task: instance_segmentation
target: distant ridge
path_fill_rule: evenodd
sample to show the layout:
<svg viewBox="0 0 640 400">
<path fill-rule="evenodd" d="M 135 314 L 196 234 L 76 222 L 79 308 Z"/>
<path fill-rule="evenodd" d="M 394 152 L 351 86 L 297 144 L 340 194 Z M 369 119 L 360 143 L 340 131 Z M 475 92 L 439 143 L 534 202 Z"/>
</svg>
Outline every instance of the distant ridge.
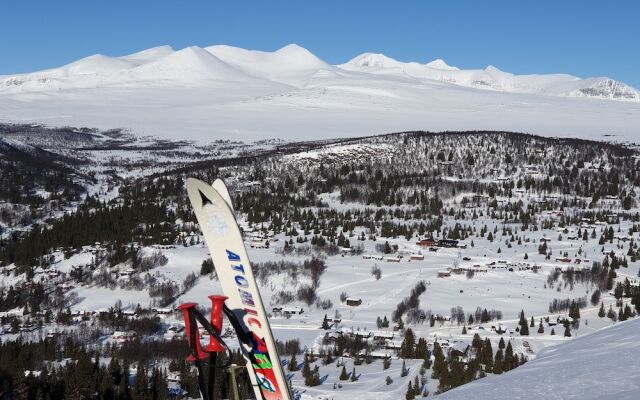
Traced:
<svg viewBox="0 0 640 400">
<path fill-rule="evenodd" d="M 0 77 L 0 121 L 27 122 L 94 127 L 103 129 L 126 128 L 137 134 L 196 140 L 233 139 L 251 140 L 273 138 L 300 140 L 360 136 L 401 130 L 502 130 L 527 132 L 550 136 L 582 137 L 599 140 L 638 141 L 640 121 L 640 95 L 637 89 L 609 78 L 580 78 L 566 74 L 514 75 L 493 66 L 475 70 L 464 70 L 438 59 L 425 63 L 399 61 L 382 54 L 364 53 L 343 64 L 331 65 L 299 45 L 291 44 L 272 52 L 252 50 L 223 45 L 204 47 L 192 46 L 177 50 L 165 45 L 118 57 L 96 54 L 60 67 L 31 73 Z"/>
</svg>

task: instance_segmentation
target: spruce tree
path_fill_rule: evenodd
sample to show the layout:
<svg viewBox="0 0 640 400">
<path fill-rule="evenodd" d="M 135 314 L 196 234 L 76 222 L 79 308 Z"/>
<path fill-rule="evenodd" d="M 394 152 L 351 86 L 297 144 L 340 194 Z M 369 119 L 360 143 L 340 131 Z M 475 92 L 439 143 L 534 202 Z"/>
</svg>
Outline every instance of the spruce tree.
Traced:
<svg viewBox="0 0 640 400">
<path fill-rule="evenodd" d="M 519 326 L 520 324 L 520 335 L 525 336 L 529 335 L 529 328 L 523 309 L 521 312 Z"/>
<path fill-rule="evenodd" d="M 408 386 L 408 388 L 405 397 L 406 400 L 411 400 L 415 398 L 415 396 L 414 389 L 413 389 L 411 381 L 409 381 Z"/>
<path fill-rule="evenodd" d="M 496 374 L 501 374 L 503 371 L 503 353 L 501 349 L 499 349 L 495 356 L 495 358 L 493 368 L 493 373 Z"/>
<path fill-rule="evenodd" d="M 341 372 L 339 376 L 339 379 L 342 381 L 348 380 L 349 377 L 346 371 L 346 369 L 344 365 L 343 366 Z"/>
<path fill-rule="evenodd" d="M 310 376 L 311 372 L 308 354 L 305 353 L 304 361 L 302 371 L 302 376 L 306 378 L 309 376 Z"/>
<path fill-rule="evenodd" d="M 410 359 L 415 358 L 415 337 L 413 332 L 411 328 L 408 328 L 405 332 L 404 340 L 401 345 L 400 352 L 400 358 Z"/>
<path fill-rule="evenodd" d="M 296 355 L 295 352 L 293 352 L 289 361 L 288 368 L 289 371 L 293 372 L 298 370 L 299 369 L 297 363 Z"/>
<path fill-rule="evenodd" d="M 435 342 L 433 347 L 433 351 L 434 361 L 432 369 L 432 378 L 439 379 L 444 376 L 448 373 L 448 369 L 443 351 L 439 344 Z"/>
<path fill-rule="evenodd" d="M 544 333 L 544 329 L 542 321 L 542 319 L 541 319 L 539 324 L 538 333 L 540 334 Z"/>
<path fill-rule="evenodd" d="M 564 336 L 566 337 L 570 337 L 572 336 L 570 328 L 570 325 L 567 323 L 565 323 L 565 327 Z"/>
<path fill-rule="evenodd" d="M 408 373 L 408 371 L 406 367 L 406 362 L 407 361 L 403 360 L 401 371 L 400 377 L 405 377 Z"/>
<path fill-rule="evenodd" d="M 325 314 L 322 324 L 321 328 L 324 330 L 329 330 L 330 328 L 327 318 L 327 315 Z"/>
<path fill-rule="evenodd" d="M 503 367 L 503 371 L 508 371 L 514 368 L 517 364 L 517 357 L 514 361 L 514 355 L 512 345 L 510 339 L 505 350 L 504 357 Z"/>
<path fill-rule="evenodd" d="M 351 378 L 351 381 L 354 382 L 358 380 L 358 377 L 356 373 L 355 367 L 353 367 Z"/>
</svg>

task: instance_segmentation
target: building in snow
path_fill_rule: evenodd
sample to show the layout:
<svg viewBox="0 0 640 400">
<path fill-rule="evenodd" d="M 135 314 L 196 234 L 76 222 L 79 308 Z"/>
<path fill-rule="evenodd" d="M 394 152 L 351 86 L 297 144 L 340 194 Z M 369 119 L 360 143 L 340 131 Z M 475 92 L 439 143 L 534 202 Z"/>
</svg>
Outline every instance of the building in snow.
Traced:
<svg viewBox="0 0 640 400">
<path fill-rule="evenodd" d="M 362 300 L 360 298 L 348 297 L 345 302 L 346 302 L 346 305 L 351 306 L 358 306 L 362 304 Z"/>
</svg>

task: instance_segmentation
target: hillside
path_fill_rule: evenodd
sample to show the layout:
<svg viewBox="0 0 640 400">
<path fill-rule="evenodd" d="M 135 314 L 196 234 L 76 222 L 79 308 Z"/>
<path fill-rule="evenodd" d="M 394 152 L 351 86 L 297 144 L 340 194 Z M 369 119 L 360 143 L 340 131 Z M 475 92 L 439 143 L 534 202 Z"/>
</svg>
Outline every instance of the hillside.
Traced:
<svg viewBox="0 0 640 400">
<path fill-rule="evenodd" d="M 597 399 L 607 399 L 628 400 L 637 399 L 640 388 L 640 383 L 637 378 L 640 374 L 640 343 L 637 336 L 640 331 L 640 320 L 637 319 L 609 327 L 541 351 L 534 360 L 517 369 L 500 376 L 491 376 L 471 383 L 438 396 L 442 400 L 460 400 L 472 398 L 479 400 L 493 400 L 497 398 L 578 399 L 582 400 Z"/>
<path fill-rule="evenodd" d="M 43 122 L 53 126 L 89 126 L 103 129 L 124 128 L 143 135 L 154 135 L 167 139 L 188 139 L 206 142 L 217 139 L 252 140 L 275 138 L 298 140 L 360 136 L 403 130 L 508 130 L 555 136 L 636 142 L 640 123 L 639 92 L 626 84 L 604 77 L 582 79 L 567 74 L 515 75 L 491 66 L 481 69 L 467 70 L 451 66 L 439 59 L 424 64 L 398 61 L 380 54 L 365 53 L 341 65 L 330 65 L 301 46 L 289 45 L 273 52 L 257 51 L 219 45 L 202 48 L 193 46 L 178 50 L 163 46 L 120 57 L 93 55 L 58 68 L 13 76 L 0 76 L 0 122 Z"/>
<path fill-rule="evenodd" d="M 591 352 L 614 352 L 624 349 L 624 356 L 602 355 L 604 361 L 590 364 L 604 377 L 611 377 L 608 360 L 633 358 L 635 347 L 616 335 L 592 336 L 592 332 L 636 318 L 640 312 L 640 197 L 640 154 L 630 147 L 596 141 L 551 138 L 507 132 L 404 132 L 363 138 L 295 143 L 218 141 L 202 147 L 186 141 L 157 141 L 116 131 L 0 124 L 0 174 L 4 184 L 0 194 L 0 368 L 19 387 L 61 398 L 52 390 L 79 390 L 88 398 L 92 393 L 127 392 L 122 380 L 101 382 L 106 370 L 123 370 L 128 377 L 150 374 L 183 399 L 197 397 L 195 376 L 184 360 L 187 353 L 181 317 L 172 310 L 181 303 L 194 301 L 206 308 L 207 296 L 221 290 L 185 193 L 184 183 L 188 177 L 226 181 L 284 365 L 294 390 L 305 398 L 394 400 L 439 394 L 484 377 L 538 365 L 533 378 L 557 373 L 556 360 L 535 362 L 537 356 L 565 358 L 562 343 L 594 337 Z M 589 361 L 590 354 L 577 355 L 576 362 Z M 232 333 L 225 331 L 229 344 L 237 343 Z M 25 376 L 24 370 L 36 371 L 40 376 Z M 83 363 L 96 365 L 83 374 Z"/>
</svg>

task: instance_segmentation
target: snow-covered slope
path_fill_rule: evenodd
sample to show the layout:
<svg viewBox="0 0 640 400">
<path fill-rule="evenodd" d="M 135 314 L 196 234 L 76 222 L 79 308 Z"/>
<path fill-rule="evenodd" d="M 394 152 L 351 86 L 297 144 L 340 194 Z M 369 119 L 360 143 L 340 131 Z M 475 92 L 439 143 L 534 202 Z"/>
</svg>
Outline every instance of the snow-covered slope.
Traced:
<svg viewBox="0 0 640 400">
<path fill-rule="evenodd" d="M 618 324 L 552 347 L 546 348 L 532 361 L 503 375 L 489 377 L 467 384 L 437 397 L 443 400 L 472 399 L 479 400 L 512 399 L 610 399 L 625 400 L 638 399 L 640 391 L 640 342 L 637 337 L 640 330 L 640 320 L 634 319 L 627 322 Z"/>
<path fill-rule="evenodd" d="M 342 65 L 330 65 L 299 45 L 289 45 L 273 52 L 256 51 L 227 46 L 190 47 L 176 51 L 167 45 L 120 57 L 94 55 L 55 69 L 12 76 L 0 76 L 0 121 L 43 122 L 53 125 L 70 125 L 103 128 L 129 128 L 135 133 L 207 141 L 223 138 L 250 140 L 276 137 L 300 140 L 364 135 L 405 130 L 463 130 L 476 129 L 523 131 L 545 135 L 638 141 L 640 121 L 640 96 L 637 90 L 608 78 L 581 79 L 570 75 L 514 75 L 490 66 L 481 70 L 465 70 L 450 66 L 440 59 L 425 64 L 398 61 L 380 54 L 365 53 Z"/>
<path fill-rule="evenodd" d="M 262 78 L 286 84 L 298 86 L 302 85 L 317 72 L 324 70 L 330 70 L 334 68 L 307 50 L 295 44 L 291 44 L 273 52 L 253 51 L 224 45 L 212 46 L 205 48 L 212 54 L 231 65 L 251 75 Z"/>
<path fill-rule="evenodd" d="M 640 101 L 640 93 L 632 87 L 608 78 L 595 78 L 581 79 L 574 76 L 563 74 L 529 75 L 516 75 L 502 71 L 492 65 L 482 70 L 463 70 L 447 65 L 444 60 L 438 59 L 425 64 L 421 64 L 414 62 L 401 62 L 380 54 L 365 53 L 340 66 L 342 69 L 379 74 L 404 74 L 421 79 L 441 81 L 467 87 L 508 92 L 529 93 L 538 93 L 556 96 L 579 97 L 588 97 L 632 101 Z"/>
</svg>

